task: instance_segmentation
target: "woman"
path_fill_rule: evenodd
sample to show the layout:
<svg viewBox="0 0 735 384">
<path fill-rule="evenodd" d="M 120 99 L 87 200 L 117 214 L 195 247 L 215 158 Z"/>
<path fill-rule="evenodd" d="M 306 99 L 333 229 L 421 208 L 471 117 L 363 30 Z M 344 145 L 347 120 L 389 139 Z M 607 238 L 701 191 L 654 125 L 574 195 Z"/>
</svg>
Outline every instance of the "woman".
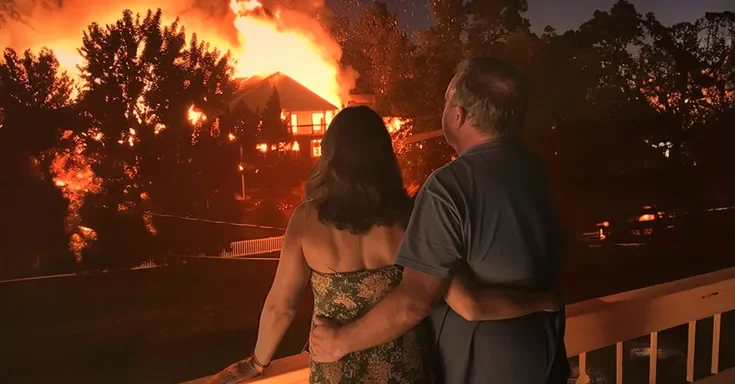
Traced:
<svg viewBox="0 0 735 384">
<path fill-rule="evenodd" d="M 403 270 L 393 264 L 411 211 L 411 200 L 405 190 L 390 136 L 381 117 L 368 107 L 350 107 L 335 116 L 322 141 L 322 154 L 306 184 L 306 201 L 294 210 L 286 231 L 276 274 L 261 316 L 257 342 L 251 357 L 232 365 L 214 377 L 209 383 L 233 384 L 259 376 L 268 365 L 296 313 L 303 290 L 310 281 L 314 295 L 314 313 L 344 323 L 352 321 L 366 312 L 400 282 Z M 310 383 L 385 383 L 389 380 L 404 383 L 426 383 L 431 381 L 431 373 L 426 362 L 429 340 L 420 326 L 391 342 L 369 350 L 351 354 L 334 363 L 310 362 Z M 468 320 L 490 320 L 517 317 L 542 310 L 555 309 L 554 298 L 547 294 L 535 294 L 503 289 L 475 289 L 466 276 L 456 276 L 451 283 L 446 300 L 455 311 Z"/>
</svg>

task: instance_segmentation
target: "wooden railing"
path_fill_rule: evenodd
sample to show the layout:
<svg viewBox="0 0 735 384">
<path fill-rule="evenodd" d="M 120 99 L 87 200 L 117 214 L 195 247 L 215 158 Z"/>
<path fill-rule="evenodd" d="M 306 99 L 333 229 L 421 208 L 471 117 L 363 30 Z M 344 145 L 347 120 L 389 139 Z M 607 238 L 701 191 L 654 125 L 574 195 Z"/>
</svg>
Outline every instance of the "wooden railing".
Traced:
<svg viewBox="0 0 735 384">
<path fill-rule="evenodd" d="M 658 335 L 661 331 L 688 323 L 688 339 L 686 376 L 687 382 L 694 382 L 694 349 L 696 338 L 696 322 L 705 318 L 714 317 L 710 373 L 716 375 L 720 372 L 719 361 L 720 334 L 722 313 L 735 309 L 735 268 L 724 270 L 664 284 L 577 303 L 567 307 L 567 334 L 565 340 L 569 356 L 579 356 L 579 383 L 587 383 L 587 353 L 611 345 L 616 345 L 616 384 L 623 383 L 623 342 L 650 334 L 649 372 L 649 383 L 656 383 L 658 355 Z M 735 372 L 731 368 L 721 379 L 723 383 L 735 382 Z"/>
<path fill-rule="evenodd" d="M 686 381 L 694 382 L 696 322 L 713 316 L 713 325 L 710 372 L 712 376 L 696 381 L 696 384 L 716 384 L 735 383 L 735 368 L 720 371 L 720 344 L 722 313 L 735 310 L 735 267 L 686 279 L 572 304 L 567 306 L 567 331 L 565 341 L 569 357 L 578 356 L 580 373 L 576 383 L 582 384 L 590 382 L 587 373 L 587 353 L 604 347 L 616 345 L 616 384 L 623 384 L 623 342 L 648 335 L 650 339 L 649 370 L 649 383 L 655 384 L 657 379 L 658 343 L 659 332 L 688 323 L 688 341 L 686 371 Z M 273 362 L 267 373 L 258 383 L 291 384 L 308 383 L 308 355 L 302 354 Z M 206 379 L 200 379 L 186 384 L 206 383 Z"/>
<path fill-rule="evenodd" d="M 283 243 L 283 236 L 274 237 L 248 240 L 239 241 L 230 243 L 230 249 L 226 250 L 221 253 L 221 257 L 242 257 L 266 254 L 275 252 L 279 252 Z"/>
</svg>

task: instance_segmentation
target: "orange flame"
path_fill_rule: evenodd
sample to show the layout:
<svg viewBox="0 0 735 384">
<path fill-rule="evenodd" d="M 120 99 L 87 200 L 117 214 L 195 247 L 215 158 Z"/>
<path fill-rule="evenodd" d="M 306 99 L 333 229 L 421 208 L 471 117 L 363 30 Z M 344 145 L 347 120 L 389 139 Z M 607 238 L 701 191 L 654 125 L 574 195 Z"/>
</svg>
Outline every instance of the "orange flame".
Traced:
<svg viewBox="0 0 735 384">
<path fill-rule="evenodd" d="M 97 236 L 93 229 L 81 225 L 81 218 L 79 211 L 83 204 L 87 195 L 101 192 L 102 186 L 102 180 L 95 175 L 92 169 L 92 160 L 84 155 L 85 147 L 82 141 L 76 141 L 73 148 L 55 154 L 50 167 L 55 185 L 61 189 L 63 195 L 68 201 L 67 215 L 65 219 L 65 228 L 70 237 L 69 242 L 69 248 L 75 255 L 78 262 L 82 260 L 82 252 L 90 242 L 96 240 Z M 63 137 L 67 140 L 75 140 L 71 131 L 65 131 Z"/>
<path fill-rule="evenodd" d="M 398 117 L 384 117 L 384 121 L 388 130 L 391 134 L 395 133 L 401 130 L 407 124 L 412 120 Z"/>
<path fill-rule="evenodd" d="M 249 77 L 257 75 L 269 75 L 275 72 L 284 73 L 334 105 L 339 106 L 346 103 L 352 84 L 340 84 L 341 76 L 339 64 L 341 53 L 339 46 L 324 33 L 318 22 L 304 15 L 295 12 L 279 11 L 274 15 L 266 11 L 258 1 L 253 0 L 245 1 L 231 0 L 230 7 L 237 16 L 234 25 L 240 33 L 240 40 L 246 48 L 236 57 L 238 62 L 235 68 L 236 75 L 240 77 Z M 313 31 L 321 31 L 320 39 L 314 39 Z"/>
<path fill-rule="evenodd" d="M 193 105 L 189 108 L 188 113 L 188 120 L 189 120 L 191 124 L 196 126 L 203 122 L 207 120 L 207 117 L 203 112 L 196 110 L 194 106 Z"/>
<path fill-rule="evenodd" d="M 642 214 L 638 219 L 639 222 L 647 222 L 656 220 L 656 216 L 652 214 Z"/>
</svg>

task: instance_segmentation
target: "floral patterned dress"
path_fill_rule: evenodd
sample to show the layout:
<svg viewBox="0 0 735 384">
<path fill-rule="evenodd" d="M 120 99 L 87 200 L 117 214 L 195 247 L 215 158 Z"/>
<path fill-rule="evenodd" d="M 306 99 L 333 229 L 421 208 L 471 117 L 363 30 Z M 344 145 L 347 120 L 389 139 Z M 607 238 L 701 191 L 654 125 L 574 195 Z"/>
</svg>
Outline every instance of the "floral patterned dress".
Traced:
<svg viewBox="0 0 735 384">
<path fill-rule="evenodd" d="M 431 373 L 426 363 L 428 339 L 421 326 L 412 330 L 390 342 L 367 350 L 347 355 L 337 362 L 329 363 L 310 362 L 310 383 L 321 384 L 355 384 L 359 383 L 374 384 L 406 384 L 431 383 Z M 314 294 L 314 314 L 326 317 L 343 324 L 351 322 L 363 315 L 399 284 L 402 277 L 402 270 L 395 266 L 377 270 L 346 273 L 335 273 L 325 274 L 316 272 L 312 272 L 311 283 Z"/>
</svg>

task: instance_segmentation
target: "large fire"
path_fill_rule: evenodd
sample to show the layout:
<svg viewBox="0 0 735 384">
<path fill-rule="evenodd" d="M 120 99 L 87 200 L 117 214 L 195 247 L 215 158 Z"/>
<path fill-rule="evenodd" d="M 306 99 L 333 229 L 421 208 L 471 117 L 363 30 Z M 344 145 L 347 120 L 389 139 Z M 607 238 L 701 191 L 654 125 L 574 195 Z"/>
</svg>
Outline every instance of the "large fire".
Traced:
<svg viewBox="0 0 735 384">
<path fill-rule="evenodd" d="M 286 10 L 270 13 L 256 0 L 241 1 L 231 0 L 230 7 L 237 16 L 234 24 L 239 33 L 239 39 L 245 49 L 235 55 L 237 61 L 235 72 L 238 77 L 250 77 L 256 75 L 269 75 L 275 72 L 280 72 L 292 78 L 326 100 L 336 106 L 346 104 L 348 95 L 354 83 L 342 81 L 341 70 L 338 63 L 341 56 L 341 50 L 338 44 L 324 33 L 318 22 L 303 14 Z M 317 39 L 314 33 L 320 31 L 319 35 Z"/>
<path fill-rule="evenodd" d="M 161 8 L 166 26 L 178 18 L 189 36 L 195 32 L 199 40 L 208 42 L 211 47 L 230 52 L 233 57 L 236 77 L 267 76 L 278 71 L 292 78 L 337 107 L 348 104 L 349 92 L 353 87 L 356 75 L 352 70 L 343 70 L 339 64 L 342 53 L 339 44 L 331 38 L 312 14 L 289 9 L 267 9 L 257 0 L 230 0 L 229 7 L 218 11 L 205 7 L 200 0 L 181 1 L 167 0 L 133 0 L 112 6 L 109 2 L 77 0 L 65 0 L 63 8 L 54 9 L 41 6 L 36 1 L 23 1 L 16 3 L 23 22 L 11 21 L 0 30 L 0 44 L 21 51 L 27 49 L 37 51 L 45 47 L 53 50 L 62 68 L 75 77 L 84 60 L 77 50 L 81 44 L 83 31 L 93 22 L 103 25 L 112 23 L 119 19 L 124 8 L 143 15 L 150 9 Z M 97 238 L 94 229 L 83 226 L 78 211 L 87 195 L 101 191 L 104 184 L 91 170 L 91 161 L 85 156 L 83 144 L 76 144 L 70 151 L 55 153 L 52 168 L 55 182 L 70 202 L 66 225 L 70 238 L 70 247 L 80 261 L 84 247 Z M 195 128 L 208 119 L 203 112 L 192 106 L 188 111 L 187 117 Z M 133 128 L 116 141 L 122 145 L 134 146 L 138 139 Z M 390 117 L 386 123 L 392 133 L 399 132 L 406 121 Z M 82 135 L 100 142 L 103 138 L 101 132 L 89 132 Z M 155 234 L 150 215 L 144 220 L 149 231 Z M 299 151 L 298 143 L 285 143 L 288 150 Z M 167 127 L 159 124 L 155 128 L 156 135 Z M 67 130 L 64 139 L 75 140 Z M 236 139 L 231 134 L 230 141 Z"/>
<path fill-rule="evenodd" d="M 178 17 L 188 34 L 196 33 L 200 41 L 207 41 L 213 47 L 230 52 L 235 60 L 235 77 L 266 76 L 276 72 L 281 72 L 294 79 L 333 104 L 339 106 L 346 103 L 355 78 L 354 72 L 340 69 L 339 63 L 342 53 L 339 44 L 330 37 L 312 16 L 295 10 L 283 9 L 268 10 L 257 0 L 231 0 L 224 14 L 204 8 L 201 1 L 145 0 L 134 0 L 113 5 L 109 2 L 76 1 L 65 1 L 63 9 L 49 9 L 31 1 L 19 2 L 19 11 L 24 18 L 24 22 L 14 22 L 4 26 L 0 34 L 0 44 L 19 50 L 31 49 L 37 51 L 43 47 L 52 48 L 62 67 L 72 74 L 77 74 L 77 66 L 84 62 L 77 50 L 81 43 L 82 34 L 88 24 L 96 22 L 102 25 L 112 23 L 119 19 L 124 9 L 129 9 L 136 13 L 144 14 L 150 9 L 162 9 L 165 24 L 173 22 Z"/>
</svg>

